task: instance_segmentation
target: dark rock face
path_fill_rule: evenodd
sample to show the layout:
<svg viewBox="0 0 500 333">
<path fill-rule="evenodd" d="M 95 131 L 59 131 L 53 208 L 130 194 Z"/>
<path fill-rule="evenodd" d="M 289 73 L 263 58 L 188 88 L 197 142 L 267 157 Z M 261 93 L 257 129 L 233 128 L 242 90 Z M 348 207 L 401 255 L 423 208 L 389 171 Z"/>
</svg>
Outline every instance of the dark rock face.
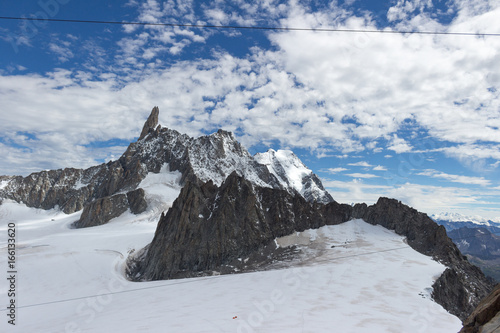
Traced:
<svg viewBox="0 0 500 333">
<path fill-rule="evenodd" d="M 448 268 L 444 272 L 433 285 L 433 291 L 432 296 L 435 301 L 446 309 L 451 313 L 463 320 L 465 320 L 479 302 L 491 291 L 493 284 L 487 279 L 484 276 L 480 270 L 466 261 L 455 263 Z"/>
<path fill-rule="evenodd" d="M 91 196 L 92 189 L 87 186 L 98 171 L 98 167 L 85 170 L 71 168 L 60 170 L 43 171 L 38 173 L 34 173 L 25 178 L 20 176 L 8 178 L 8 183 L 3 190 L 0 191 L 0 196 L 20 202 L 25 203 L 27 206 L 48 209 L 58 206 L 67 213 L 71 213 L 77 210 L 81 210 L 83 206 Z"/>
<path fill-rule="evenodd" d="M 156 106 L 155 106 L 152 111 L 150 115 L 144 125 L 138 140 L 141 140 L 152 131 L 153 131 L 158 124 L 159 110 L 160 109 Z"/>
<path fill-rule="evenodd" d="M 113 218 L 118 217 L 128 209 L 129 205 L 126 194 L 117 194 L 117 195 L 101 198 L 96 200 L 84 207 L 81 217 L 78 221 L 74 223 L 74 227 L 79 228 L 91 227 L 101 225 L 106 223 Z"/>
<path fill-rule="evenodd" d="M 62 211 L 68 214 L 81 210 L 87 204 L 97 199 L 112 195 L 120 191 L 135 189 L 148 172 L 139 164 L 123 164 L 119 161 L 113 161 L 86 169 L 68 169 L 45 171 L 34 173 L 26 177 L 12 177 L 6 187 L 0 191 L 0 196 L 23 203 L 30 207 L 49 209 L 59 206 Z"/>
<path fill-rule="evenodd" d="M 145 192 L 142 188 L 138 188 L 137 190 L 131 191 L 127 193 L 127 197 L 131 212 L 134 214 L 139 214 L 143 212 L 147 209 L 147 203 L 145 199 Z"/>
<path fill-rule="evenodd" d="M 498 284 L 490 294 L 480 302 L 471 314 L 463 323 L 463 329 L 458 333 L 491 333 L 498 332 L 500 327 L 500 284 Z"/>
<path fill-rule="evenodd" d="M 487 228 L 481 227 L 472 228 L 465 227 L 457 229 L 448 232 L 449 237 L 456 242 L 457 245 L 463 254 L 469 254 L 484 260 L 498 259 L 500 256 L 500 236 L 491 233 Z"/>
<path fill-rule="evenodd" d="M 407 237 L 408 244 L 414 249 L 423 254 L 434 257 L 434 258 L 447 264 L 452 261 L 448 256 L 461 256 L 460 252 L 447 236 L 444 227 L 438 225 L 425 214 L 418 211 L 394 199 L 384 198 L 380 198 L 375 205 L 367 206 L 364 204 L 354 205 L 352 218 L 360 218 L 371 224 L 380 225 L 388 229 L 393 230 L 398 234 Z"/>
<path fill-rule="evenodd" d="M 130 211 L 135 214 L 139 214 L 143 212 L 147 209 L 147 203 L 145 200 L 145 193 L 142 187 L 124 194 L 118 194 L 97 199 L 84 207 L 82 214 L 79 220 L 72 225 L 76 228 L 83 228 L 101 225 L 106 223 L 112 219 L 121 215 L 130 208 Z"/>
<path fill-rule="evenodd" d="M 348 220 L 350 206 L 333 203 L 329 205 L 308 202 L 301 196 L 291 194 L 287 191 L 268 188 L 255 187 L 249 181 L 233 172 L 219 188 L 212 183 L 190 182 L 186 184 L 171 208 L 160 220 L 153 241 L 142 253 L 142 260 L 135 260 L 129 265 L 128 276 L 135 280 L 154 280 L 194 276 L 202 272 L 217 270 L 223 265 L 241 257 L 249 255 L 266 246 L 277 237 L 285 236 L 295 231 L 301 231 L 311 228 L 317 228 L 326 224 L 337 224 Z"/>
</svg>

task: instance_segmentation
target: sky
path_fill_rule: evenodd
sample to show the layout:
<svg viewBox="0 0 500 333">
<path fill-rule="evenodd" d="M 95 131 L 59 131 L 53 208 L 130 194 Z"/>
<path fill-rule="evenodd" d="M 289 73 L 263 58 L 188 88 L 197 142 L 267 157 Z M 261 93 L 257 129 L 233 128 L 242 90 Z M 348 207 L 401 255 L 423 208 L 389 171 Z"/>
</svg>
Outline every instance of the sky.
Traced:
<svg viewBox="0 0 500 333">
<path fill-rule="evenodd" d="M 145 120 L 154 106 L 159 106 L 162 125 L 193 136 L 210 134 L 220 128 L 231 131 L 252 154 L 272 149 L 292 149 L 319 177 L 337 202 L 373 204 L 381 195 L 396 198 L 426 213 L 452 212 L 494 218 L 500 218 L 500 36 L 471 36 L 444 34 L 421 34 L 413 32 L 435 32 L 500 33 L 500 2 L 491 0 L 335 1 L 298 0 L 214 1 L 148 0 L 110 1 L 40 0 L 0 2 L 0 16 L 37 18 L 41 21 L 0 20 L 0 175 L 27 175 L 32 172 L 69 167 L 84 168 L 119 158 L 130 142 L 137 140 Z M 170 26 L 51 22 L 46 19 L 100 20 L 104 21 L 284 28 L 401 31 L 406 33 L 342 32 L 303 30 L 223 29 Z"/>
</svg>

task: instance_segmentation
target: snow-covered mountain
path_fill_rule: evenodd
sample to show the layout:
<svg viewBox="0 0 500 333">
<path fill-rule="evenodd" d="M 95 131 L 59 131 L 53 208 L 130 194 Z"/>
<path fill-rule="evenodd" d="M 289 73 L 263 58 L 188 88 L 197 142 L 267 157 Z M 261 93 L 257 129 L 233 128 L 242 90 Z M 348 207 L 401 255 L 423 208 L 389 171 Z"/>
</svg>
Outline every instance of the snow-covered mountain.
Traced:
<svg viewBox="0 0 500 333">
<path fill-rule="evenodd" d="M 323 187 L 318 177 L 305 167 L 293 153 L 281 156 L 280 163 L 284 167 L 271 169 L 259 162 L 260 158 L 254 158 L 234 137 L 232 133 L 220 130 L 210 135 L 193 138 L 171 129 L 161 127 L 158 123 L 159 110 L 156 106 L 144 125 L 139 141 L 130 144 L 127 150 L 117 161 L 113 161 L 83 170 L 71 168 L 38 172 L 25 177 L 17 176 L 0 176 L 0 199 L 5 198 L 25 203 L 29 207 L 48 209 L 58 206 L 66 213 L 72 213 L 80 210 L 96 200 L 119 194 L 125 194 L 138 188 L 141 181 L 150 173 L 157 173 L 168 164 L 169 171 L 178 171 L 182 174 L 178 185 L 184 184 L 187 180 L 210 181 L 219 186 L 233 172 L 244 177 L 256 186 L 282 189 L 305 196 L 307 201 L 329 202 L 333 200 Z M 128 205 L 123 198 L 123 204 Z"/>
<path fill-rule="evenodd" d="M 271 149 L 264 153 L 257 153 L 254 157 L 257 162 L 266 166 L 271 174 L 277 178 L 283 188 L 293 188 L 299 193 L 308 201 L 317 201 L 323 203 L 333 202 L 333 198 L 324 189 L 320 180 L 311 170 L 307 168 L 293 152 L 289 150 L 280 150 L 276 151 Z"/>
<path fill-rule="evenodd" d="M 6 231 L 10 222 L 18 228 L 18 260 L 23 263 L 23 284 L 19 284 L 19 302 L 27 313 L 22 330 L 44 332 L 84 331 L 103 332 L 120 328 L 123 332 L 148 331 L 200 332 L 229 331 L 326 331 L 341 321 L 344 332 L 403 331 L 456 331 L 460 326 L 457 318 L 464 319 L 493 286 L 477 268 L 468 262 L 439 226 L 427 216 L 393 199 L 381 198 L 372 206 L 339 204 L 325 191 L 319 179 L 289 150 L 273 150 L 253 156 L 228 132 L 221 130 L 210 135 L 194 138 L 157 125 L 159 110 L 155 107 L 145 124 L 137 142 L 132 143 L 118 160 L 86 169 L 71 169 L 44 171 L 24 177 L 0 177 L 0 230 Z M 0 265 L 8 265 L 3 256 Z M 1 240 L 0 247 L 8 245 Z"/>
</svg>

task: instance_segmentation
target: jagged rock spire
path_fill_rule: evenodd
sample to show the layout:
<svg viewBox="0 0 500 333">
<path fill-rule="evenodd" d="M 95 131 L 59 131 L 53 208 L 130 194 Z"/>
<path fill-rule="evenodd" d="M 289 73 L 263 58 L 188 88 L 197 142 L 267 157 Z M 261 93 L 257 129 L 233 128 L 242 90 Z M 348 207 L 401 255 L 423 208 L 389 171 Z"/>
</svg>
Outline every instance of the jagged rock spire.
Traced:
<svg viewBox="0 0 500 333">
<path fill-rule="evenodd" d="M 150 131 L 150 130 L 154 130 L 158 124 L 159 109 L 156 105 L 152 110 L 151 114 L 150 115 L 144 125 L 142 131 L 140 135 L 139 140 L 143 139 Z"/>
</svg>

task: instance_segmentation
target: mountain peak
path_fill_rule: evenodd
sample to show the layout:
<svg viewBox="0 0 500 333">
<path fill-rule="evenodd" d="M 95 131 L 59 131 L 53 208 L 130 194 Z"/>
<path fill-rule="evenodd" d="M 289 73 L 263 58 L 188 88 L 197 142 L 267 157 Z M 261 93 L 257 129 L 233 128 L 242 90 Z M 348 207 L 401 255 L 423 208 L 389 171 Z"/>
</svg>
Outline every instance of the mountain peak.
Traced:
<svg viewBox="0 0 500 333">
<path fill-rule="evenodd" d="M 219 130 L 215 133 L 213 134 L 216 135 L 228 137 L 234 140 L 235 139 L 233 133 L 231 131 L 227 131 L 222 129 L 217 129 Z"/>
<path fill-rule="evenodd" d="M 309 201 L 316 201 L 326 203 L 333 201 L 333 199 L 323 187 L 321 182 L 313 172 L 305 166 L 303 162 L 290 150 L 279 150 L 269 149 L 266 153 L 256 153 L 254 157 L 258 163 L 266 166 L 271 174 L 275 176 L 284 188 L 293 188 L 305 198 Z"/>
<path fill-rule="evenodd" d="M 151 114 L 150 115 L 146 121 L 139 137 L 139 140 L 141 140 L 148 135 L 150 131 L 155 129 L 158 124 L 159 113 L 159 109 L 156 105 L 152 110 Z"/>
</svg>

